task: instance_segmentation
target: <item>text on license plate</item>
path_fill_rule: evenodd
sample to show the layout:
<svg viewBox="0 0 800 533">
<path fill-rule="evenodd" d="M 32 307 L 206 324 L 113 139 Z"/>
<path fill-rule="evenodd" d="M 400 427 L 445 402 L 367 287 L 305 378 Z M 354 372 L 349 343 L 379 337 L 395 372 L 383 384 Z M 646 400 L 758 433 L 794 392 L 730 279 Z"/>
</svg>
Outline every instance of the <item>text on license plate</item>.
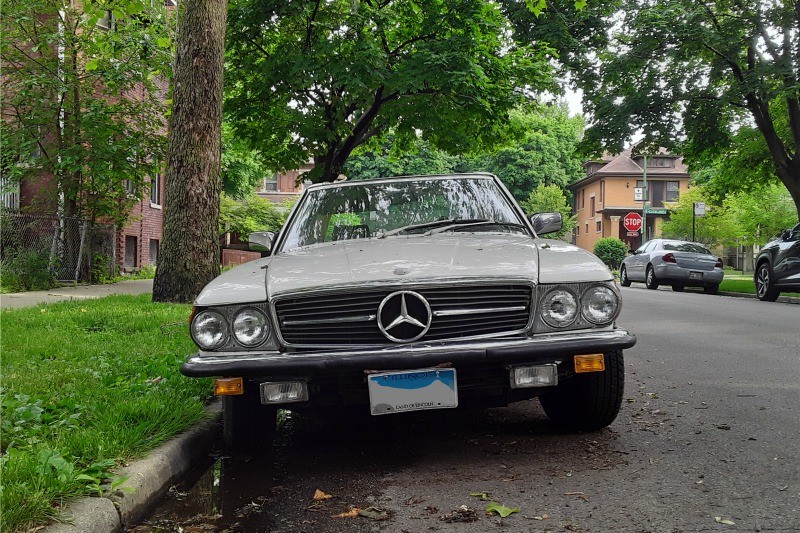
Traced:
<svg viewBox="0 0 800 533">
<path fill-rule="evenodd" d="M 439 368 L 381 373 L 369 375 L 368 380 L 371 414 L 377 415 L 408 411 L 431 409 L 454 408 L 458 405 L 456 370 L 451 368 L 437 369 Z"/>
<path fill-rule="evenodd" d="M 702 272 L 698 272 L 690 271 L 689 274 L 689 279 L 693 279 L 694 280 L 703 278 L 703 274 Z"/>
</svg>

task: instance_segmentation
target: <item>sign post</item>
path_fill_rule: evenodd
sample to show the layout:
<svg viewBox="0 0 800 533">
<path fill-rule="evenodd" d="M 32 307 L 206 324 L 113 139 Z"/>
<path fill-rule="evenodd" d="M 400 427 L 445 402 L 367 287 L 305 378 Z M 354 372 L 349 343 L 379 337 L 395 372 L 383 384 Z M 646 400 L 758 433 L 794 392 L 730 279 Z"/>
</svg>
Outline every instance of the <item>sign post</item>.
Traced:
<svg viewBox="0 0 800 533">
<path fill-rule="evenodd" d="M 704 202 L 693 202 L 692 225 L 692 242 L 695 242 L 695 221 L 696 217 L 704 217 L 705 213 L 706 206 Z"/>
</svg>

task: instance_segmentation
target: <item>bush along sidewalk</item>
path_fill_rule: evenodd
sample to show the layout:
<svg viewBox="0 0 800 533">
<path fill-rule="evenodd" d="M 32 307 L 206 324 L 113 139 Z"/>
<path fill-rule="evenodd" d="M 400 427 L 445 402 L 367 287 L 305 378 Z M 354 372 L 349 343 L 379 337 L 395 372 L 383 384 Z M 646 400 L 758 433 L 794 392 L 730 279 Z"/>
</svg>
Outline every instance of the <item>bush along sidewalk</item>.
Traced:
<svg viewBox="0 0 800 533">
<path fill-rule="evenodd" d="M 0 390 L 0 465 L 3 477 L 0 501 L 2 508 L 1 531 L 25 531 L 56 517 L 67 500 L 82 495 L 99 495 L 102 483 L 115 486 L 123 481 L 114 476 L 113 469 L 126 461 L 139 457 L 206 416 L 204 409 L 210 387 L 206 380 L 186 380 L 177 372 L 183 357 L 194 349 L 185 327 L 190 306 L 151 303 L 149 295 L 133 296 L 113 296 L 96 300 L 58 303 L 35 308 L 7 310 L 0 315 L 3 384 Z"/>
</svg>

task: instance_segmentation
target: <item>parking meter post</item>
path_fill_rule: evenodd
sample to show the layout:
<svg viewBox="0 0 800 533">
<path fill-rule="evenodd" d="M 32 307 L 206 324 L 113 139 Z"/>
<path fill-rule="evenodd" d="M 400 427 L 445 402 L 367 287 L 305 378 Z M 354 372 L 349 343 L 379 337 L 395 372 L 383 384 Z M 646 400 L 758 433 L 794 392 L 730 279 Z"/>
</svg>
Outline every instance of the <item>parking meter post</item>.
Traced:
<svg viewBox="0 0 800 533">
<path fill-rule="evenodd" d="M 692 242 L 695 242 L 695 227 L 696 207 L 696 202 L 693 202 L 692 209 Z"/>
</svg>

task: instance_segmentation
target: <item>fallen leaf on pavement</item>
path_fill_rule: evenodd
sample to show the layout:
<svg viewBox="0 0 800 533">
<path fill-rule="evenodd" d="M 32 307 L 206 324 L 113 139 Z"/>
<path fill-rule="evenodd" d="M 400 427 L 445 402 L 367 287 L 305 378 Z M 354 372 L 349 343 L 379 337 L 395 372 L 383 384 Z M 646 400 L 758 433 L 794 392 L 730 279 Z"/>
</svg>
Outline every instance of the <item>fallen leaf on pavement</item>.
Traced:
<svg viewBox="0 0 800 533">
<path fill-rule="evenodd" d="M 729 430 L 732 428 L 727 424 L 718 424 L 715 426 L 717 429 L 724 430 Z"/>
<path fill-rule="evenodd" d="M 465 505 L 463 505 L 447 514 L 440 516 L 439 520 L 449 523 L 460 522 L 473 522 L 479 520 L 479 519 L 475 510 Z"/>
<path fill-rule="evenodd" d="M 316 489 L 314 494 L 313 496 L 313 500 L 318 501 L 323 500 L 327 500 L 332 498 L 332 495 L 324 493 L 324 492 L 318 489 Z"/>
<path fill-rule="evenodd" d="M 718 516 L 714 518 L 717 523 L 728 525 L 734 525 L 736 524 L 732 520 L 726 519 Z"/>
<path fill-rule="evenodd" d="M 358 515 L 364 517 L 369 518 L 373 520 L 385 520 L 389 518 L 389 513 L 385 510 L 374 507 L 371 506 L 358 512 Z"/>
<path fill-rule="evenodd" d="M 485 510 L 486 514 L 490 514 L 495 513 L 504 518 L 510 515 L 510 514 L 520 512 L 519 508 L 509 508 L 502 505 L 496 502 L 490 502 L 487 506 Z"/>
<path fill-rule="evenodd" d="M 349 509 L 351 510 L 335 515 L 333 515 L 333 518 L 354 518 L 359 516 L 360 510 L 360 509 L 356 507 L 353 507 Z"/>
<path fill-rule="evenodd" d="M 470 496 L 477 497 L 479 497 L 482 501 L 486 501 L 489 500 L 491 493 L 487 492 L 472 492 L 471 491 Z"/>
</svg>

